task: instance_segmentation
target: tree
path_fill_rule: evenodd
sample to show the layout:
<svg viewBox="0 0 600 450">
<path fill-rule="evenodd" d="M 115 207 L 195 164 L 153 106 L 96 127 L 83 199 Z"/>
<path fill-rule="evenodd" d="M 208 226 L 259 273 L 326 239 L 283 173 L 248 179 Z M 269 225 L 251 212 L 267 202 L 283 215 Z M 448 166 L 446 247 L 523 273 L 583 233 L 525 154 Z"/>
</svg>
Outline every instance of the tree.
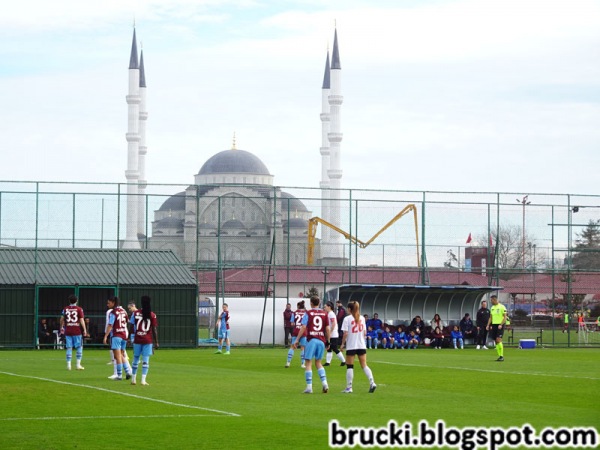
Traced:
<svg viewBox="0 0 600 450">
<path fill-rule="evenodd" d="M 451 248 L 447 252 L 447 259 L 444 263 L 444 267 L 449 268 L 453 268 L 458 267 L 458 261 L 457 257 Z"/>
<path fill-rule="evenodd" d="M 315 296 L 320 297 L 318 289 L 314 286 L 312 286 L 308 291 L 308 292 L 304 294 L 304 298 L 310 299 L 311 297 Z"/>
<path fill-rule="evenodd" d="M 587 226 L 582 232 L 578 234 L 578 238 L 576 241 L 576 245 L 573 250 L 572 263 L 572 268 L 579 270 L 600 270 L 600 219 L 596 220 L 590 220 Z"/>
<path fill-rule="evenodd" d="M 522 273 L 523 267 L 535 270 L 539 266 L 538 261 L 543 260 L 546 256 L 544 251 L 532 252 L 530 248 L 535 247 L 535 236 L 526 236 L 526 249 L 523 248 L 524 239 L 523 238 L 522 227 L 515 225 L 500 225 L 499 231 L 492 231 L 490 234 L 493 246 L 491 249 L 495 254 L 495 266 L 499 273 L 499 279 L 508 280 L 512 278 L 516 275 Z M 488 242 L 487 233 L 482 237 L 478 237 L 479 242 Z"/>
</svg>

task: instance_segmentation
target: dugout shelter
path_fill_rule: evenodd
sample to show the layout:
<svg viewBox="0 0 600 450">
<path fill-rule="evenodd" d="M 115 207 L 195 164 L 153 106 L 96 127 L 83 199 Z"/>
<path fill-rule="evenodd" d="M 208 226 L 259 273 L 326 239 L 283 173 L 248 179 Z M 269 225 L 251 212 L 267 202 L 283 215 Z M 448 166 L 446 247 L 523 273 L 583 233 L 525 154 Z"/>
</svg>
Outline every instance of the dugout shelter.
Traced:
<svg viewBox="0 0 600 450">
<path fill-rule="evenodd" d="M 86 317 L 90 318 L 91 337 L 85 344 L 101 346 L 104 330 L 107 299 L 114 295 L 118 296 L 124 308 L 130 300 L 135 300 L 139 309 L 141 295 L 149 295 L 152 300 L 152 308 L 159 320 L 159 343 L 166 347 L 195 347 L 198 338 L 197 307 L 197 283 L 188 267 L 171 251 L 156 250 L 7 248 L 0 248 L 0 347 L 38 347 L 37 328 L 41 319 L 45 318 L 53 330 L 57 330 L 61 311 L 68 304 L 67 297 L 71 294 L 77 295 Z M 61 341 L 57 340 L 46 346 L 58 346 Z"/>
<path fill-rule="evenodd" d="M 363 284 L 345 284 L 328 291 L 325 296 L 326 300 L 336 301 L 340 299 L 345 307 L 349 301 L 359 301 L 361 309 L 361 314 L 368 314 L 371 318 L 375 312 L 384 323 L 395 326 L 400 325 L 408 325 L 415 316 L 419 315 L 426 324 L 438 313 L 447 324 L 452 326 L 459 323 L 465 313 L 469 313 L 474 321 L 481 301 L 502 288 L 495 286 L 447 285 L 391 285 Z"/>
</svg>

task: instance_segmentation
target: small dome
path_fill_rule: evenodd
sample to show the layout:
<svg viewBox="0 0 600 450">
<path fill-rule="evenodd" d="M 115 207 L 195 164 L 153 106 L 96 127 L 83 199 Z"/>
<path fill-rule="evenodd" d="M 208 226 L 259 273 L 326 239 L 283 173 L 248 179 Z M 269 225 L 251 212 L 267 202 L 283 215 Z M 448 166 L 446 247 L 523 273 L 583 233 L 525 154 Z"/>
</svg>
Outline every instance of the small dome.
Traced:
<svg viewBox="0 0 600 450">
<path fill-rule="evenodd" d="M 298 218 L 291 218 L 289 221 L 289 228 L 303 228 L 308 229 L 308 221 L 304 219 Z M 288 229 L 288 221 L 282 221 L 282 225 L 284 229 Z"/>
<path fill-rule="evenodd" d="M 170 197 L 163 203 L 159 209 L 159 211 L 181 211 L 185 210 L 185 204 L 186 192 L 184 191 L 174 195 Z"/>
<path fill-rule="evenodd" d="M 271 175 L 263 162 L 257 157 L 248 151 L 235 149 L 231 149 L 222 151 L 214 155 L 206 161 L 199 171 L 198 175 L 202 175 L 228 173 L 247 173 L 261 175 Z"/>
<path fill-rule="evenodd" d="M 168 217 L 157 221 L 155 225 L 157 229 L 172 228 L 177 228 L 181 230 L 183 229 L 183 219 L 179 219 L 172 217 Z"/>
<path fill-rule="evenodd" d="M 304 203 L 291 194 L 281 191 L 281 199 L 282 209 L 286 211 L 289 209 L 290 212 L 295 212 L 293 211 L 302 212 L 309 212 Z M 289 204 L 289 208 L 288 207 Z"/>
<path fill-rule="evenodd" d="M 239 229 L 245 229 L 245 228 L 244 224 L 240 221 L 236 219 L 232 219 L 224 223 L 222 226 L 223 229 L 234 229 L 232 228 Z"/>
</svg>

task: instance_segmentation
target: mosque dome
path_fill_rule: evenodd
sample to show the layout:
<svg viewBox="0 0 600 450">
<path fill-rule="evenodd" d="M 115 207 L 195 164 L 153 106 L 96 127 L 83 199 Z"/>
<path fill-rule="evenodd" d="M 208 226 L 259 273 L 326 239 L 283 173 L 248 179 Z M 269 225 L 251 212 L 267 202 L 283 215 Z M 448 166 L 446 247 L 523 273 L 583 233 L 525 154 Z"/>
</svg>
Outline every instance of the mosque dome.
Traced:
<svg viewBox="0 0 600 450">
<path fill-rule="evenodd" d="M 288 228 L 288 224 L 290 228 L 303 228 L 308 229 L 308 221 L 304 219 L 298 218 L 291 218 L 289 221 L 285 220 L 281 223 L 284 229 Z"/>
<path fill-rule="evenodd" d="M 294 196 L 286 192 L 282 191 L 280 195 L 281 196 L 282 210 L 288 210 L 293 213 L 294 212 L 309 212 L 304 203 Z"/>
<path fill-rule="evenodd" d="M 170 197 L 163 203 L 159 209 L 159 211 L 183 211 L 185 208 L 185 204 L 186 192 L 184 191 L 176 194 Z"/>
<path fill-rule="evenodd" d="M 233 219 L 226 221 L 222 226 L 223 229 L 245 229 L 245 225 L 240 221 L 236 219 Z"/>
<path fill-rule="evenodd" d="M 262 175 L 271 175 L 263 162 L 257 157 L 248 151 L 236 149 L 231 149 L 222 151 L 214 155 L 206 161 L 199 171 L 198 175 L 203 175 L 229 173 L 244 173 Z"/>
<path fill-rule="evenodd" d="M 167 217 L 156 222 L 156 227 L 157 229 L 166 228 L 172 228 L 183 229 L 183 220 L 172 217 Z"/>
</svg>

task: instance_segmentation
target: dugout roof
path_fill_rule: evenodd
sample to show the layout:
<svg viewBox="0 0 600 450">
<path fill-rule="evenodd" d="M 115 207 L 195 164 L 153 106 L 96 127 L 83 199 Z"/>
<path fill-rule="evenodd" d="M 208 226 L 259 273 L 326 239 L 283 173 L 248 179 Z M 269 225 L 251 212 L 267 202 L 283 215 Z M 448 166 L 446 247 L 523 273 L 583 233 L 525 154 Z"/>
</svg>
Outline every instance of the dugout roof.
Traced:
<svg viewBox="0 0 600 450">
<path fill-rule="evenodd" d="M 418 314 L 426 323 L 433 318 L 434 314 L 438 313 L 445 322 L 451 324 L 460 320 L 468 312 L 474 320 L 482 298 L 503 288 L 492 286 L 447 285 L 434 286 L 430 285 L 388 285 L 366 284 L 347 284 L 328 291 L 325 296 L 325 300 L 335 301 L 340 299 L 344 305 L 353 300 L 360 302 L 362 314 L 372 315 L 377 312 L 380 319 L 385 323 L 396 325 L 409 322 Z"/>
</svg>

